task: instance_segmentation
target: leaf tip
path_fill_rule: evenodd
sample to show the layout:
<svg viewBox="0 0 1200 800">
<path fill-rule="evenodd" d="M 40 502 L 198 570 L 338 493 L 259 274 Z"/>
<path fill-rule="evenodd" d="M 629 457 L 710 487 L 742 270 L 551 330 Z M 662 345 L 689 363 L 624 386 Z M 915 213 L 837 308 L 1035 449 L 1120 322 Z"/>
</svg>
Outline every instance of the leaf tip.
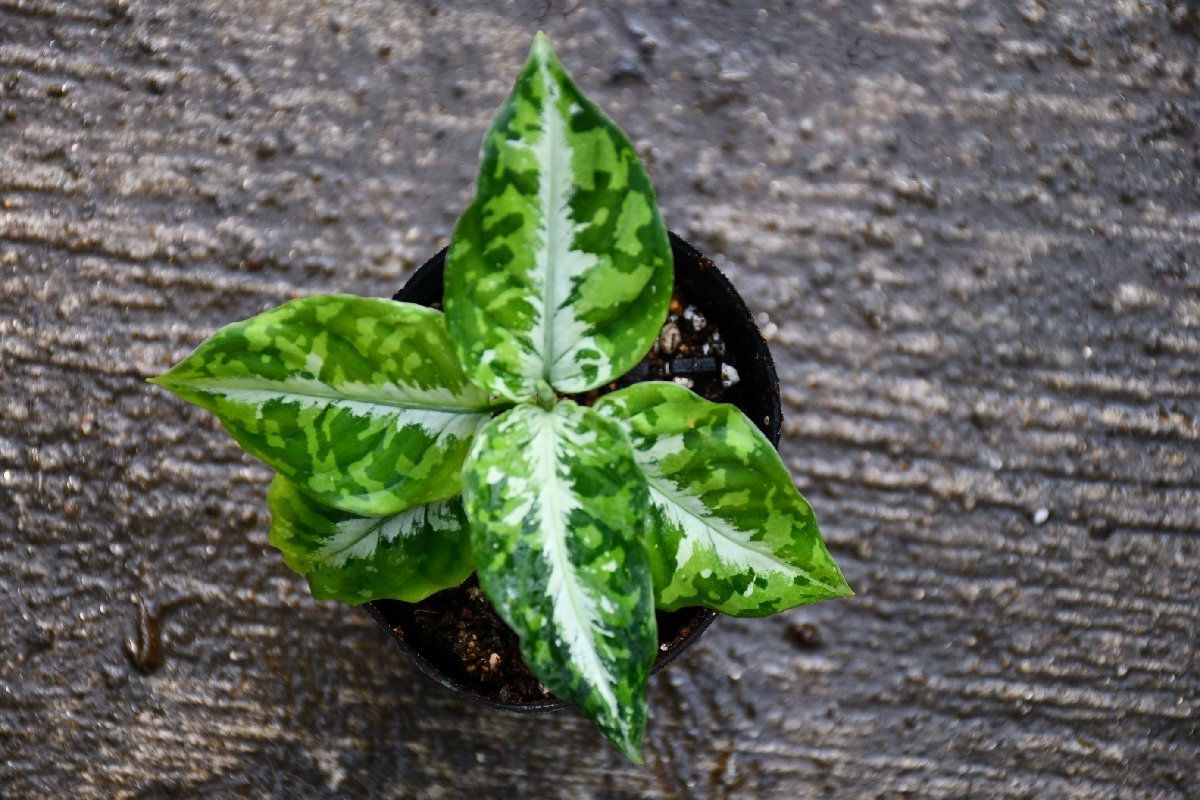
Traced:
<svg viewBox="0 0 1200 800">
<path fill-rule="evenodd" d="M 610 742 L 627 760 L 636 765 L 644 764 L 643 746 L 644 734 L 644 726 L 637 730 L 629 732 L 624 736 L 613 735 L 610 731 L 605 731 Z"/>
<path fill-rule="evenodd" d="M 155 375 L 146 379 L 147 382 L 177 394 L 176 388 L 182 384 L 186 383 L 185 370 L 188 363 L 192 356 L 189 357 L 173 365 L 168 369 L 160 374 Z"/>
<path fill-rule="evenodd" d="M 831 594 L 830 599 L 836 599 L 852 597 L 856 594 L 840 571 L 841 570 L 837 570 L 837 576 L 839 580 L 830 586 Z"/>
<path fill-rule="evenodd" d="M 548 37 L 543 31 L 539 30 L 535 35 L 531 46 L 529 58 L 531 61 L 555 63 L 557 59 L 550 41 Z"/>
<path fill-rule="evenodd" d="M 147 383 L 160 387 L 178 396 L 176 389 L 177 383 L 171 378 L 174 371 L 174 367 L 166 372 L 146 379 Z"/>
<path fill-rule="evenodd" d="M 621 752 L 633 765 L 644 765 L 644 758 L 640 744 L 635 748 L 630 748 L 628 749 L 622 748 Z"/>
</svg>

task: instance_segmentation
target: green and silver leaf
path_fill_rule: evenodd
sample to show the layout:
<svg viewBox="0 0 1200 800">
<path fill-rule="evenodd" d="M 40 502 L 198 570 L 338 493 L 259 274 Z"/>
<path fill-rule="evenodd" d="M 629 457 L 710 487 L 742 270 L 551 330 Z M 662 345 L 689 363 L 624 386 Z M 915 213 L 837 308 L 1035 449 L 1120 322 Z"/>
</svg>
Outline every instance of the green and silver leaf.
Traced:
<svg viewBox="0 0 1200 800">
<path fill-rule="evenodd" d="M 522 652 L 533 673 L 558 696 L 579 706 L 626 756 L 639 764 L 646 717 L 645 685 L 655 654 L 657 638 L 649 563 L 642 536 L 647 504 L 646 488 L 621 429 L 589 408 L 561 400 L 551 411 L 529 403 L 517 406 L 490 422 L 480 433 L 465 466 L 463 489 L 480 584 L 502 617 L 520 636 Z"/>
<path fill-rule="evenodd" d="M 650 485 L 651 521 L 647 534 L 658 607 L 669 611 L 698 604 L 735 616 L 762 617 L 797 605 L 853 594 L 821 539 L 812 509 L 796 489 L 781 459 L 762 432 L 734 406 L 712 403 L 673 383 L 642 382 L 600 398 L 595 410 L 625 426 L 637 461 Z"/>
<path fill-rule="evenodd" d="M 267 495 L 271 513 L 270 543 L 281 551 L 288 566 L 307 579 L 315 599 L 337 599 L 354 605 L 383 598 L 415 603 L 438 591 L 462 584 L 474 569 L 467 524 L 460 497 L 415 506 L 388 516 L 363 516 L 332 509 L 309 497 L 293 482 L 277 474 Z"/>
<path fill-rule="evenodd" d="M 630 370 L 649 350 L 665 318 L 673 283 L 673 263 L 669 242 L 648 177 L 628 139 L 572 82 L 543 35 L 539 33 L 512 93 L 499 110 L 485 138 L 475 199 L 457 224 L 447 258 L 445 304 L 450 336 L 471 380 L 486 391 L 516 401 L 533 399 L 544 384 L 564 393 L 579 393 L 606 383 Z"/>
<path fill-rule="evenodd" d="M 462 463 L 478 428 L 488 421 L 492 407 L 487 396 L 467 380 L 449 342 L 441 313 L 428 308 L 387 300 L 333 295 L 299 299 L 218 331 L 187 358 L 153 382 L 214 413 L 242 447 L 328 505 L 359 514 L 384 515 L 460 493 Z"/>
</svg>

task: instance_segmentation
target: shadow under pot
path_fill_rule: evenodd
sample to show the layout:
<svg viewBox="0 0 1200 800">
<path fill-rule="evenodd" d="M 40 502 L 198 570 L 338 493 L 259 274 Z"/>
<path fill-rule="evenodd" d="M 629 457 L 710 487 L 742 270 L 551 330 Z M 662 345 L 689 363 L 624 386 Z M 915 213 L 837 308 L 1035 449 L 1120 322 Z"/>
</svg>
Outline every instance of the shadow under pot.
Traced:
<svg viewBox="0 0 1200 800">
<path fill-rule="evenodd" d="M 735 404 L 777 447 L 782 423 L 777 374 L 769 350 L 741 297 L 713 262 L 673 233 L 669 235 L 674 258 L 675 284 L 670 312 L 655 346 L 637 366 L 608 386 L 573 398 L 588 405 L 603 393 L 643 381 L 660 380 L 680 382 L 708 400 Z M 444 590 L 414 604 L 380 599 L 364 607 L 424 673 L 461 696 L 485 705 L 520 712 L 552 711 L 567 705 L 544 688 L 523 662 L 516 633 L 498 616 L 473 575 L 460 586 Z M 659 649 L 653 671 L 657 672 L 683 653 L 713 621 L 718 612 L 698 607 L 657 613 Z M 445 249 L 425 263 L 396 295 L 395 299 L 440 309 L 442 304 Z"/>
</svg>

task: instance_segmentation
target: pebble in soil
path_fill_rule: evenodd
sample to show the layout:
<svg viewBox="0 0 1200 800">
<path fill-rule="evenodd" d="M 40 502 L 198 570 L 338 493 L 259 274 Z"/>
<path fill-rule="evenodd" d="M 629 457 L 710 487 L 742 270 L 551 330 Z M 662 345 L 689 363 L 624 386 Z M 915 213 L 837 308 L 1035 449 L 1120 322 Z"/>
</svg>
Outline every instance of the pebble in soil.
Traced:
<svg viewBox="0 0 1200 800">
<path fill-rule="evenodd" d="M 709 322 L 701 310 L 694 305 L 684 293 L 676 289 L 669 306 L 669 312 L 657 338 L 644 358 L 627 373 L 606 386 L 572 397 L 579 402 L 589 405 L 604 394 L 641 382 L 652 381 L 669 381 L 677 383 L 714 402 L 730 402 L 730 390 L 741 381 L 737 366 L 727 354 L 725 342 L 718 327 Z"/>
</svg>

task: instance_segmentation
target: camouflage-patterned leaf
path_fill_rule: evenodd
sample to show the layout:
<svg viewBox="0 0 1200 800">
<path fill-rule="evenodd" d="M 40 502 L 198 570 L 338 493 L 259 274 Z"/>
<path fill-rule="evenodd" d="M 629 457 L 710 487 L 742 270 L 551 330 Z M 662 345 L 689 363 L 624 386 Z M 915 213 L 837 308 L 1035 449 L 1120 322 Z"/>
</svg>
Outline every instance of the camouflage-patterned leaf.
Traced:
<svg viewBox="0 0 1200 800">
<path fill-rule="evenodd" d="M 480 433 L 465 466 L 463 489 L 480 584 L 499 612 L 520 636 L 522 651 L 533 673 L 556 694 L 580 707 L 627 757 L 639 764 L 646 717 L 645 687 L 657 642 L 650 573 L 642 537 L 647 491 L 620 428 L 588 408 L 564 400 L 549 411 L 532 404 L 519 405 L 493 420 Z"/>
<path fill-rule="evenodd" d="M 362 516 L 329 508 L 303 493 L 296 484 L 277 474 L 267 494 L 272 516 L 270 532 L 270 543 L 281 551 L 288 566 L 307 578 L 315 599 L 335 599 L 354 604 L 385 598 L 415 603 L 438 591 L 463 583 L 475 568 L 460 497 L 418 505 L 388 516 Z"/>
<path fill-rule="evenodd" d="M 498 112 L 485 138 L 475 199 L 457 224 L 447 258 L 445 304 L 451 338 L 471 380 L 487 391 L 517 401 L 534 398 L 542 382 L 566 394 L 597 387 L 628 371 L 645 355 L 660 330 L 672 291 L 673 273 L 671 250 L 650 182 L 627 138 L 572 82 L 540 33 L 513 91 Z"/>
<path fill-rule="evenodd" d="M 734 406 L 710 402 L 673 383 L 645 382 L 602 397 L 594 408 L 626 426 L 635 456 L 649 483 L 652 522 L 647 531 L 658 608 L 671 610 L 700 604 L 736 616 L 764 616 L 801 604 L 853 594 L 821 539 L 811 507 L 799 494 L 779 456 L 764 435 Z"/>
<path fill-rule="evenodd" d="M 489 419 L 489 399 L 467 380 L 453 353 L 440 312 L 390 300 L 333 295 L 299 299 L 218 331 L 186 359 L 153 382 L 214 413 L 242 447 L 328 505 L 360 514 L 390 514 L 416 504 L 450 497 L 460 492 L 460 469 L 476 430 Z"/>
</svg>

